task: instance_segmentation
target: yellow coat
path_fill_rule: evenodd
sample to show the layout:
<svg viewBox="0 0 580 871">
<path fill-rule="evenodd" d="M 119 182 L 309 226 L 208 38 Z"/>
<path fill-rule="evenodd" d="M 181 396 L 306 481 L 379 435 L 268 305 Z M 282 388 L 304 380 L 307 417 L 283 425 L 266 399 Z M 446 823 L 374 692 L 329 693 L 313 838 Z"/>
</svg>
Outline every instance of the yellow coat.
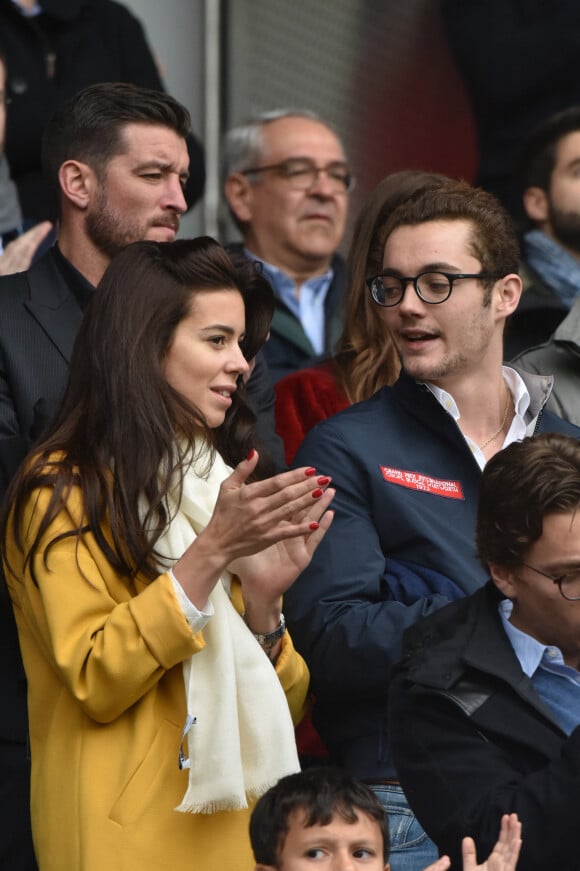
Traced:
<svg viewBox="0 0 580 871">
<path fill-rule="evenodd" d="M 186 789 L 188 772 L 179 770 L 177 759 L 186 712 L 182 662 L 204 647 L 203 633 L 193 634 L 177 602 L 170 577 L 165 573 L 149 584 L 138 579 L 132 585 L 114 571 L 89 533 L 64 539 L 49 551 L 47 568 L 39 557 L 35 564 L 38 587 L 34 585 L 13 542 L 8 543 L 5 564 L 27 677 L 32 763 L 31 807 L 33 834 L 40 871 L 246 871 L 253 867 L 247 830 L 249 810 L 201 816 L 174 812 Z M 286 634 L 276 669 L 295 721 L 301 716 L 308 686 L 308 670 Z M 53 522 L 45 540 L 77 527 L 82 512 L 78 492 L 72 492 L 67 508 Z M 31 542 L 48 502 L 51 491 L 43 490 L 28 504 L 24 527 Z M 232 596 L 239 611 L 242 604 L 238 587 Z"/>
</svg>

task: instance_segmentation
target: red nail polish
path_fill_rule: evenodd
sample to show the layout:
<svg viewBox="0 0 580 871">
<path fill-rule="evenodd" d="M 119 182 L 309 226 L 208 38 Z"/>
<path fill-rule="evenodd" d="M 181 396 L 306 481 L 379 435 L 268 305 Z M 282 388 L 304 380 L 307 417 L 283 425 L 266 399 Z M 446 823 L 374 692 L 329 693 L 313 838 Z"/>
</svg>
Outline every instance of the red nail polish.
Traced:
<svg viewBox="0 0 580 871">
<path fill-rule="evenodd" d="M 318 529 L 319 527 L 319 523 L 315 522 L 311 522 L 309 525 L 309 529 L 312 531 L 314 531 Z"/>
<path fill-rule="evenodd" d="M 251 460 L 254 456 L 255 454 L 255 450 L 252 448 L 249 452 L 246 458 L 246 462 L 247 461 Z"/>
<path fill-rule="evenodd" d="M 331 482 L 330 481 L 330 477 L 326 476 L 322 476 L 317 479 L 317 483 L 322 486 L 326 485 Z"/>
<path fill-rule="evenodd" d="M 312 498 L 318 498 L 322 496 L 323 495 L 323 491 L 320 489 L 314 489 L 316 490 L 312 491 Z"/>
<path fill-rule="evenodd" d="M 310 467 L 305 470 L 305 476 L 310 477 L 316 474 L 316 470 L 314 467 Z"/>
</svg>

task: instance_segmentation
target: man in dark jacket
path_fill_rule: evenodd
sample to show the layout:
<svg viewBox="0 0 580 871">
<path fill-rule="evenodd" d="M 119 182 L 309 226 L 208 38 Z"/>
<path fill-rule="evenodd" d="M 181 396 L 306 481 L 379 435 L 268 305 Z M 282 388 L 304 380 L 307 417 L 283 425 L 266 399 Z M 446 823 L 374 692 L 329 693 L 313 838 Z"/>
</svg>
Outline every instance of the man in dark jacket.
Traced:
<svg viewBox="0 0 580 871">
<path fill-rule="evenodd" d="M 11 177 L 10 170 L 4 151 L 6 127 L 6 111 L 9 100 L 7 93 L 7 73 L 5 59 L 0 50 L 0 276 L 28 269 L 35 253 L 52 228 L 50 222 L 42 222 L 24 232 L 24 226 L 17 189 Z"/>
<path fill-rule="evenodd" d="M 547 406 L 554 413 L 580 427 L 580 296 L 547 342 L 532 348 L 517 357 L 514 362 L 528 372 L 542 374 L 553 374 L 554 384 Z"/>
<path fill-rule="evenodd" d="M 389 745 L 387 722 L 388 686 L 392 668 L 400 656 L 403 632 L 419 618 L 479 588 L 487 577 L 475 557 L 473 542 L 481 472 L 488 460 L 503 447 L 538 430 L 579 431 L 543 410 L 551 388 L 550 377 L 524 376 L 502 364 L 504 324 L 519 301 L 518 250 L 511 219 L 491 194 L 451 180 L 436 190 L 419 191 L 394 211 L 387 223 L 382 273 L 369 281 L 374 300 L 382 306 L 386 326 L 401 358 L 403 373 L 395 385 L 323 422 L 308 435 L 294 462 L 311 465 L 333 478 L 335 520 L 309 567 L 286 594 L 285 611 L 295 642 L 309 664 L 315 697 L 314 720 L 334 760 L 378 790 L 392 819 L 392 869 L 421 869 L 436 857 L 435 848 L 424 852 L 426 836 L 407 807 Z"/>
<path fill-rule="evenodd" d="M 514 443 L 491 459 L 482 476 L 477 531 L 478 553 L 493 579 L 471 597 L 452 604 L 412 628 L 406 637 L 404 659 L 390 689 L 390 735 L 397 769 L 412 807 L 440 849 L 450 854 L 454 868 L 460 868 L 459 838 L 465 832 L 473 837 L 481 856 L 493 842 L 502 813 L 517 813 L 524 829 L 523 846 L 518 866 L 521 871 L 578 871 L 578 791 L 580 768 L 580 441 L 555 433 Z"/>
<path fill-rule="evenodd" d="M 522 271 L 523 291 L 520 303 L 506 330 L 506 359 L 511 359 L 521 352 L 546 341 L 565 317 L 580 294 L 580 176 L 578 170 L 580 163 L 580 108 L 575 106 L 547 119 L 529 136 L 522 153 L 517 174 L 527 226 L 522 238 L 524 265 Z"/>
<path fill-rule="evenodd" d="M 11 100 L 10 121 L 6 144 L 6 152 L 18 190 L 24 218 L 30 220 L 55 219 L 59 204 L 50 184 L 42 173 L 40 144 L 44 127 L 55 111 L 82 89 L 100 82 L 124 82 L 157 90 L 164 90 L 158 69 L 140 22 L 122 3 L 105 0 L 0 0 L 0 50 L 5 56 L 9 72 L 7 94 Z M 202 196 L 205 182 L 204 150 L 191 132 L 188 138 L 190 162 L 186 199 L 190 208 Z"/>
<path fill-rule="evenodd" d="M 244 125 L 231 129 L 225 137 L 223 153 L 224 192 L 231 213 L 242 235 L 245 253 L 262 264 L 276 296 L 276 307 L 269 340 L 263 350 L 274 381 L 330 353 L 341 331 L 345 272 L 343 260 L 336 252 L 344 234 L 348 205 L 348 194 L 354 182 L 342 145 L 334 131 L 315 114 L 304 110 L 279 110 L 260 115 Z"/>
</svg>

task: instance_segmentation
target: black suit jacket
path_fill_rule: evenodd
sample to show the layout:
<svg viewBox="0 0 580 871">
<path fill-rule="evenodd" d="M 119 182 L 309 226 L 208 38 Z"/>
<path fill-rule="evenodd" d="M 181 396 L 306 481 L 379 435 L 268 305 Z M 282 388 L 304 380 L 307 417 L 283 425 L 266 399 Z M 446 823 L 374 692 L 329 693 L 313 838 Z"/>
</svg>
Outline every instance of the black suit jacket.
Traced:
<svg viewBox="0 0 580 871">
<path fill-rule="evenodd" d="M 0 487 L 3 494 L 18 465 L 27 452 L 32 436 L 38 434 L 46 407 L 53 408 L 64 390 L 68 375 L 68 366 L 75 338 L 82 316 L 80 305 L 58 263 L 52 248 L 29 271 L 0 278 Z"/>
<path fill-rule="evenodd" d="M 473 595 L 452 604 L 413 626 L 405 636 L 404 657 L 390 688 L 389 731 L 397 768 L 405 794 L 428 835 L 452 860 L 452 869 L 461 869 L 461 839 L 467 834 L 475 839 L 478 857 L 488 856 L 496 840 L 502 813 L 518 813 L 525 833 L 517 867 L 522 871 L 577 871 L 580 867 L 578 852 L 578 783 L 580 768 L 580 725 L 567 737 L 553 711 L 539 695 L 530 678 L 524 673 L 499 618 L 498 607 L 501 595 L 491 581 Z"/>
<path fill-rule="evenodd" d="M 0 278 L 0 495 L 4 495 L 7 485 L 30 447 L 32 433 L 40 428 L 40 418 L 44 413 L 43 408 L 54 407 L 66 384 L 69 360 L 82 313 L 81 306 L 65 279 L 52 248 L 29 271 Z M 0 739 L 23 742 L 27 735 L 26 689 L 13 618 L 6 592 L 3 591 L 0 607 L 0 648 L 5 666 L 3 670 L 1 691 L 5 702 L 0 708 Z"/>
</svg>

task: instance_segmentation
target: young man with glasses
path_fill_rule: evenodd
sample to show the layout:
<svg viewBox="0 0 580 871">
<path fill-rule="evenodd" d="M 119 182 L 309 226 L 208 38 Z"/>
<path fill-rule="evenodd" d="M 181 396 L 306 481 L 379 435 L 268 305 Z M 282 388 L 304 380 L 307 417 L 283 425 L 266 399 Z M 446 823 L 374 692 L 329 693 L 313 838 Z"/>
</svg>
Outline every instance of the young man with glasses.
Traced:
<svg viewBox="0 0 580 871">
<path fill-rule="evenodd" d="M 256 117 L 245 125 L 231 129 L 226 135 L 223 152 L 224 191 L 230 212 L 241 234 L 246 255 L 260 262 L 273 287 L 277 302 L 270 339 L 263 349 L 274 381 L 330 352 L 341 330 L 341 303 L 345 285 L 344 262 L 336 252 L 344 234 L 350 191 L 355 184 L 342 145 L 333 130 L 315 114 L 304 110 L 277 110 Z"/>
<path fill-rule="evenodd" d="M 419 191 L 394 211 L 386 223 L 382 273 L 368 282 L 402 362 L 402 373 L 397 383 L 319 425 L 305 440 L 294 461 L 324 468 L 337 491 L 333 526 L 313 562 L 286 596 L 285 613 L 297 644 L 310 666 L 315 700 L 313 719 L 334 760 L 374 787 L 388 809 L 391 825 L 393 871 L 415 871 L 434 861 L 437 852 L 410 811 L 391 754 L 387 724 L 388 687 L 393 666 L 400 657 L 403 632 L 419 618 L 480 588 L 487 578 L 473 550 L 476 510 L 482 471 L 487 461 L 505 446 L 537 431 L 563 431 L 580 435 L 580 431 L 543 409 L 551 388 L 551 377 L 530 376 L 501 365 L 504 324 L 519 301 L 518 250 L 511 219 L 491 194 L 449 179 L 436 189 Z"/>
<path fill-rule="evenodd" d="M 413 807 L 438 847 L 459 863 L 458 834 L 469 830 L 480 856 L 493 841 L 495 829 L 504 812 L 518 813 L 525 839 L 517 868 L 578 871 L 578 786 L 580 770 L 580 444 L 576 438 L 551 433 L 513 444 L 490 460 L 482 476 L 477 527 L 477 550 L 492 579 L 472 596 L 452 604 L 411 629 L 405 639 L 405 656 L 390 689 L 390 735 L 397 769 Z"/>
</svg>

